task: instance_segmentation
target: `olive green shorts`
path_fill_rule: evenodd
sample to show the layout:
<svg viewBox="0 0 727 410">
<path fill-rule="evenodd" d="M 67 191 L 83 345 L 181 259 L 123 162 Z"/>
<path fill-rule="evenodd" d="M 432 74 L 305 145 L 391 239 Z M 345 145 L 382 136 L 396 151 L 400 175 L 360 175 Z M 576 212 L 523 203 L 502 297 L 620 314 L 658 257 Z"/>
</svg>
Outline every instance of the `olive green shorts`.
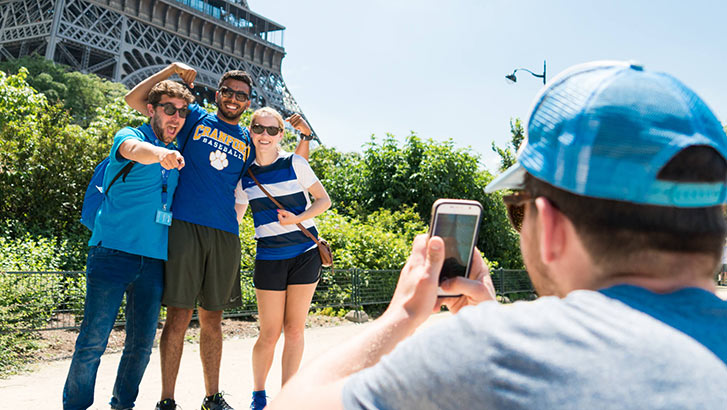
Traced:
<svg viewBox="0 0 727 410">
<path fill-rule="evenodd" d="M 168 252 L 168 260 L 165 265 L 164 286 L 162 301 L 164 306 L 192 309 L 196 307 L 196 301 L 204 310 L 217 311 L 241 306 L 240 266 L 241 250 L 239 237 L 231 233 L 208 227 L 174 219 L 169 229 Z"/>
</svg>

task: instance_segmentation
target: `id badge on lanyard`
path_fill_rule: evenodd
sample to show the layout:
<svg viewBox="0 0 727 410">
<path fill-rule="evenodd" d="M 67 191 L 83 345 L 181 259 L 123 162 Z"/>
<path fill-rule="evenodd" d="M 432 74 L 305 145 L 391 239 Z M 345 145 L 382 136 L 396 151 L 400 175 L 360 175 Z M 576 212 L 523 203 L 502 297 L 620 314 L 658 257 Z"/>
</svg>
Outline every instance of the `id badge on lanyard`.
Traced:
<svg viewBox="0 0 727 410">
<path fill-rule="evenodd" d="M 160 166 L 161 168 L 162 183 L 161 204 L 161 208 L 157 210 L 156 215 L 155 222 L 167 226 L 171 226 L 172 222 L 172 212 L 168 208 L 168 201 L 167 184 L 169 175 L 171 171 L 167 170 Z M 158 140 L 154 143 L 159 146 Z"/>
</svg>

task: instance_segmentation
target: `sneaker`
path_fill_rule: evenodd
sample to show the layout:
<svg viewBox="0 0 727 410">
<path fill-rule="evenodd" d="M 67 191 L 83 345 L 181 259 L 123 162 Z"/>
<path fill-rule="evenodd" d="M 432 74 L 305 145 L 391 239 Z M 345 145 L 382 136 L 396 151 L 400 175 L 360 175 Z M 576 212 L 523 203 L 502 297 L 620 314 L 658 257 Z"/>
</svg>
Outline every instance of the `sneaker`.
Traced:
<svg viewBox="0 0 727 410">
<path fill-rule="evenodd" d="M 219 392 L 211 396 L 205 397 L 201 406 L 201 410 L 235 410 L 223 399 L 223 393 Z"/>
<path fill-rule="evenodd" d="M 155 410 L 176 410 L 177 406 L 174 399 L 169 398 L 156 403 Z"/>
<path fill-rule="evenodd" d="M 267 397 L 264 389 L 261 391 L 253 391 L 252 396 L 252 402 L 250 406 L 250 410 L 263 410 L 267 403 Z"/>
</svg>

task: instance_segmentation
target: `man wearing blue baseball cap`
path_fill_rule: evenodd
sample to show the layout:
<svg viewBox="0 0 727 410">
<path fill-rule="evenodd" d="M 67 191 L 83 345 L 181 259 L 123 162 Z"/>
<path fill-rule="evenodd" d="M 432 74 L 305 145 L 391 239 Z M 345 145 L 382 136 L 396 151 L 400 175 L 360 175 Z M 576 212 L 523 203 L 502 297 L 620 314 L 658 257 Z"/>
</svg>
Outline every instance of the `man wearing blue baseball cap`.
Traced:
<svg viewBox="0 0 727 410">
<path fill-rule="evenodd" d="M 727 137 L 718 121 L 701 99 L 675 78 L 628 63 L 596 62 L 571 68 L 551 81 L 536 99 L 527 130 L 528 136 L 515 165 L 488 186 L 487 191 L 512 190 L 504 198 L 512 224 L 520 232 L 523 258 L 540 298 L 536 301 L 498 305 L 484 260 L 474 257 L 471 279 L 453 278 L 442 284 L 449 293 L 462 294 L 461 298 L 437 299 L 437 285 L 444 252 L 441 238 L 418 236 L 387 311 L 357 337 L 308 365 L 287 383 L 270 408 L 427 409 L 494 408 L 508 409 L 557 408 L 674 408 L 725 409 L 727 390 L 716 381 L 727 379 L 727 303 L 716 297 L 714 279 L 727 229 L 723 209 L 727 187 Z M 457 314 L 409 337 L 441 302 Z"/>
</svg>

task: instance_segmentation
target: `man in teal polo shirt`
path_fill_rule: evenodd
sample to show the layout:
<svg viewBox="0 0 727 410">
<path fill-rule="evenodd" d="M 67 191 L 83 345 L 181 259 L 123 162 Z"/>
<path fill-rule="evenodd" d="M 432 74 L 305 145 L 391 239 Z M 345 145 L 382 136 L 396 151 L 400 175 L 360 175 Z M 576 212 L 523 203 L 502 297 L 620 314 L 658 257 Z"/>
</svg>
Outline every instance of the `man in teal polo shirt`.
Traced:
<svg viewBox="0 0 727 410">
<path fill-rule="evenodd" d="M 170 81 L 162 81 L 149 91 L 147 109 L 151 121 L 138 128 L 123 127 L 115 136 L 103 182 L 105 197 L 96 216 L 87 262 L 87 288 L 83 320 L 63 393 L 63 409 L 87 409 L 93 402 L 96 373 L 123 298 L 126 293 L 126 339 L 110 404 L 113 409 L 132 409 L 138 394 L 138 388 L 149 359 L 157 325 L 163 287 L 164 262 L 167 258 L 168 225 L 171 220 L 170 209 L 180 170 L 185 161 L 172 142 L 184 124 L 188 111 L 187 105 L 194 99 L 190 92 L 180 84 Z M 127 176 L 108 189 L 111 180 L 130 161 L 135 162 Z"/>
</svg>

